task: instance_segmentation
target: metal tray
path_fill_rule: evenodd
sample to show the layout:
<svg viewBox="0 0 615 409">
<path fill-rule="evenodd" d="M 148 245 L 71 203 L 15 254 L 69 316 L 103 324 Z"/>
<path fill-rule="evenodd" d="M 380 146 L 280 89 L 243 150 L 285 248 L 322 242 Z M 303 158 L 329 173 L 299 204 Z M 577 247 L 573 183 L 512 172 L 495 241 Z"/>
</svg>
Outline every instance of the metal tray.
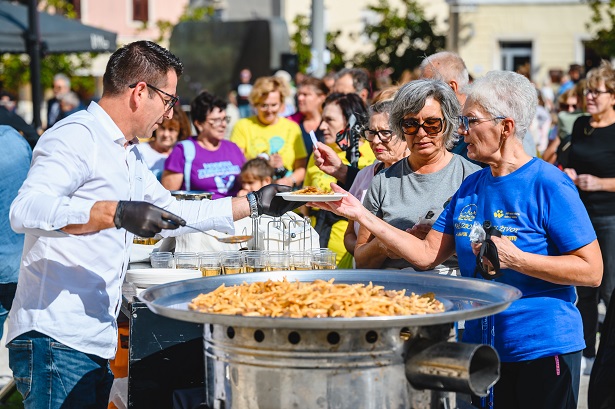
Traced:
<svg viewBox="0 0 615 409">
<path fill-rule="evenodd" d="M 154 286 L 142 292 L 139 297 L 153 312 L 163 316 L 184 321 L 199 323 L 220 324 L 229 326 L 258 328 L 335 329 L 385 328 L 432 325 L 472 319 L 495 314 L 504 310 L 515 300 L 521 297 L 521 292 L 512 286 L 479 279 L 474 279 L 440 275 L 433 271 L 417 272 L 382 270 L 312 270 L 310 271 L 281 271 L 198 278 Z M 433 292 L 447 307 L 445 312 L 433 314 L 405 316 L 348 318 L 290 318 L 250 317 L 204 313 L 187 309 L 187 304 L 199 294 L 213 291 L 223 283 L 228 286 L 267 280 L 282 280 L 284 276 L 290 281 L 296 280 L 310 282 L 316 279 L 328 280 L 335 277 L 335 283 L 371 283 L 384 286 L 388 290 L 405 290 L 419 294 Z"/>
</svg>

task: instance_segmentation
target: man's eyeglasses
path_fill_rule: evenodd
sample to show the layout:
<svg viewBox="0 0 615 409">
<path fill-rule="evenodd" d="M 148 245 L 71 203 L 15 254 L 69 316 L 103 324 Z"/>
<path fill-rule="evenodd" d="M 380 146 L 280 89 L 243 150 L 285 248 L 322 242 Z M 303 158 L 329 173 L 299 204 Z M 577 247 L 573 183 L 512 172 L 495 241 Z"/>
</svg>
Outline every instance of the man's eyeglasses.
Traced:
<svg viewBox="0 0 615 409">
<path fill-rule="evenodd" d="M 382 143 L 386 143 L 390 142 L 393 136 L 393 131 L 391 130 L 380 130 L 364 129 L 363 134 L 364 138 L 369 142 L 373 142 L 377 134 L 379 138 Z"/>
<path fill-rule="evenodd" d="M 163 101 L 165 105 L 167 111 L 168 111 L 174 107 L 179 100 L 179 97 L 177 96 L 172 95 L 162 90 L 147 83 L 146 82 L 146 86 L 170 98 L 168 100 L 163 98 Z M 133 83 L 135 84 L 129 85 L 129 88 L 134 88 L 136 87 L 138 83 Z"/>
<path fill-rule="evenodd" d="M 214 126 L 218 126 L 222 124 L 223 123 L 229 124 L 231 119 L 231 117 L 229 116 L 224 116 L 226 117 L 216 118 L 211 118 L 206 120 L 210 125 Z"/>
<path fill-rule="evenodd" d="M 419 131 L 420 128 L 423 128 L 426 133 L 430 136 L 434 136 L 441 132 L 443 128 L 443 118 L 427 118 L 423 123 L 419 123 L 416 119 L 409 118 L 411 119 L 404 119 L 400 122 L 400 126 L 404 134 L 412 136 L 416 135 Z"/>
<path fill-rule="evenodd" d="M 501 120 L 507 118 L 503 116 L 498 116 L 491 118 L 481 118 L 475 117 L 459 116 L 459 126 L 463 132 L 468 132 L 471 126 L 484 122 L 494 120 Z"/>
<path fill-rule="evenodd" d="M 597 98 L 600 94 L 611 93 L 613 92 L 609 90 L 600 90 L 587 88 L 587 89 L 584 90 L 584 95 L 587 96 L 591 95 L 592 97 Z"/>
</svg>

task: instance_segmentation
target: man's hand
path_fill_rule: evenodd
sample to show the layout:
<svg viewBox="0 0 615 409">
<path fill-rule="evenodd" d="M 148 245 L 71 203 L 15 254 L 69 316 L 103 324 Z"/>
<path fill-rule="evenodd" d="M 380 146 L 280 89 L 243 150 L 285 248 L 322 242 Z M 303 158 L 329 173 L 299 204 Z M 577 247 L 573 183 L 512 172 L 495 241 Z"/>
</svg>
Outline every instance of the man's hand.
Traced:
<svg viewBox="0 0 615 409">
<path fill-rule="evenodd" d="M 263 187 L 254 193 L 257 201 L 258 213 L 260 215 L 265 214 L 271 216 L 277 217 L 281 216 L 285 213 L 299 207 L 307 202 L 295 201 L 288 201 L 275 195 L 278 193 L 283 192 L 289 192 L 293 189 L 291 187 L 274 184 L 271 184 Z"/>
<path fill-rule="evenodd" d="M 139 201 L 119 201 L 117 207 L 114 219 L 115 228 L 123 228 L 136 235 L 142 237 L 153 237 L 163 229 L 174 229 L 186 225 L 186 221 L 179 217 L 165 210 L 147 202 Z"/>
</svg>

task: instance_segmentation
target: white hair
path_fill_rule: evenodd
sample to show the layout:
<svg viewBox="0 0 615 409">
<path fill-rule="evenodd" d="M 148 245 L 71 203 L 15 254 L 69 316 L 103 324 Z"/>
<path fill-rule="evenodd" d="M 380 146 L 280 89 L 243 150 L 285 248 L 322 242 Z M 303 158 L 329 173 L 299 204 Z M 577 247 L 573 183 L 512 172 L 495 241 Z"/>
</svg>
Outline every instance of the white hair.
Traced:
<svg viewBox="0 0 615 409">
<path fill-rule="evenodd" d="M 517 73 L 509 71 L 490 71 L 483 77 L 476 80 L 464 89 L 467 96 L 466 105 L 470 101 L 477 104 L 493 117 L 498 116 L 511 117 L 515 122 L 515 135 L 519 140 L 523 140 L 534 117 L 538 101 L 536 89 L 526 77 Z"/>
</svg>

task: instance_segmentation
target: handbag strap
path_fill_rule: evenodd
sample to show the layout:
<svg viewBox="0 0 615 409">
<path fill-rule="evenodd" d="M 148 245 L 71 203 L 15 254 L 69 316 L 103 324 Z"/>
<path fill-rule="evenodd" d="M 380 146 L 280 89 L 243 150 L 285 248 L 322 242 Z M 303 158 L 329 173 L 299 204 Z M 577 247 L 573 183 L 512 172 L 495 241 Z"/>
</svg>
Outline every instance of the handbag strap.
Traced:
<svg viewBox="0 0 615 409">
<path fill-rule="evenodd" d="M 476 257 L 476 267 L 474 273 L 475 278 L 479 272 L 482 277 L 488 280 L 494 279 L 502 275 L 497 247 L 493 241 L 489 238 L 486 238 L 483 242 L 481 247 Z M 484 264 L 482 260 L 483 257 L 487 258 L 493 266 L 494 270 L 495 271 L 489 272 L 487 267 Z"/>
<path fill-rule="evenodd" d="M 183 147 L 185 161 L 184 170 L 184 183 L 186 191 L 190 191 L 191 183 L 191 175 L 192 163 L 195 157 L 196 153 L 194 142 L 190 139 L 179 142 Z"/>
</svg>

